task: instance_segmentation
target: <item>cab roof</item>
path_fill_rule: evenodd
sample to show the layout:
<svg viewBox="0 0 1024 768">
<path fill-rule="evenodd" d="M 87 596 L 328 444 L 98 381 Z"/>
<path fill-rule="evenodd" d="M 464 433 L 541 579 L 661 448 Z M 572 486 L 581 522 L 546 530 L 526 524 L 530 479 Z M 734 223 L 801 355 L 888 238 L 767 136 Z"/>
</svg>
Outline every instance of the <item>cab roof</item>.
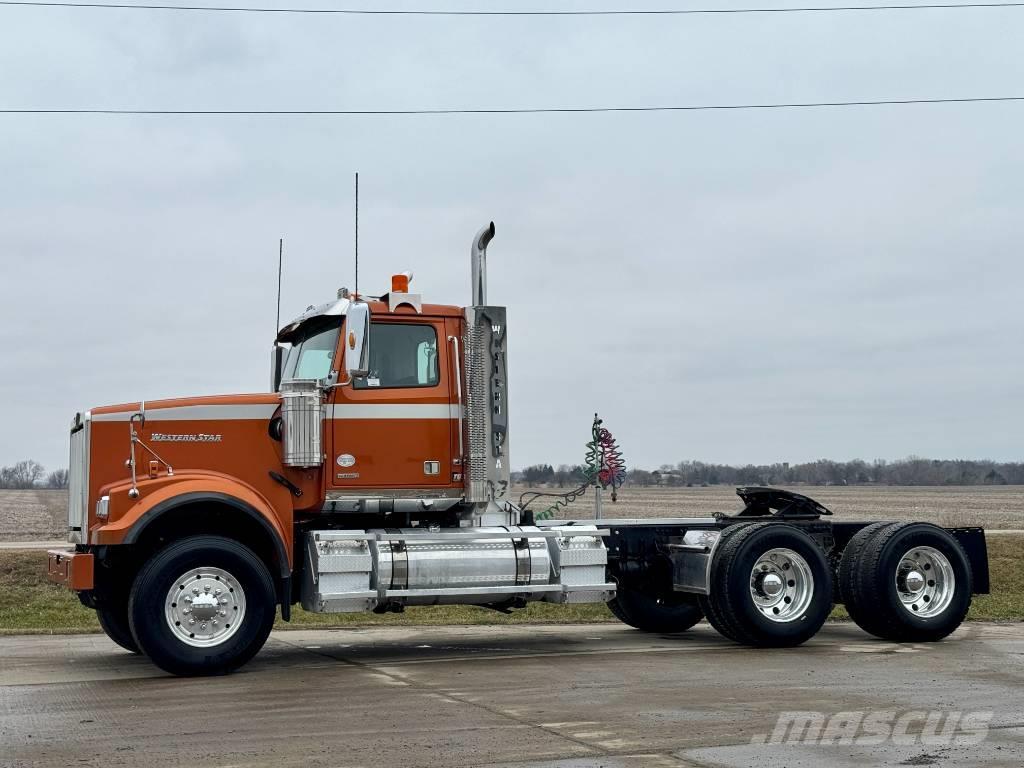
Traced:
<svg viewBox="0 0 1024 768">
<path fill-rule="evenodd" d="M 276 338 L 277 343 L 287 343 L 298 334 L 301 329 L 310 323 L 326 317 L 344 317 L 353 300 L 349 298 L 340 298 L 333 301 L 315 306 L 311 305 L 307 310 L 280 329 Z M 364 297 L 370 307 L 371 316 L 417 314 L 409 305 L 403 304 L 393 312 L 389 309 L 388 296 L 379 297 Z M 450 316 L 461 317 L 464 309 L 455 305 L 422 304 L 422 316 Z"/>
</svg>

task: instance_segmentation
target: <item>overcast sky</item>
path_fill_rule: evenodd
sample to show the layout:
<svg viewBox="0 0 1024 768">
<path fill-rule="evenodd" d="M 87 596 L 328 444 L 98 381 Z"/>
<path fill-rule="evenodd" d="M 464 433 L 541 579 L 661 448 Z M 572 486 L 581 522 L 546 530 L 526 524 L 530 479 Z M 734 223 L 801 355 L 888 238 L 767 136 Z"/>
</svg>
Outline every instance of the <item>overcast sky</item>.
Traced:
<svg viewBox="0 0 1024 768">
<path fill-rule="evenodd" d="M 274 319 L 277 239 L 285 237 L 283 315 L 290 317 L 352 283 L 352 172 L 361 172 L 361 289 L 386 291 L 389 274 L 410 268 L 426 301 L 469 303 L 469 239 L 489 219 L 498 227 L 490 252 L 490 301 L 509 306 L 512 464 L 579 462 L 595 410 L 619 438 L 630 466 L 650 467 L 689 458 L 733 463 L 918 456 L 1020 459 L 1024 416 L 1024 263 L 1024 103 L 648 114 L 421 117 L 172 117 L 0 116 L 0 399 L 4 404 L 0 465 L 32 456 L 52 468 L 66 465 L 68 423 L 76 410 L 126 400 L 265 390 Z M 1024 95 L 1024 10 L 578 18 L 345 17 L 4 8 L 0 9 L 0 106 L 281 109 L 644 105 Z M 588 0 L 560 8 L 632 5 Z M 489 7 L 438 0 L 429 7 Z"/>
</svg>

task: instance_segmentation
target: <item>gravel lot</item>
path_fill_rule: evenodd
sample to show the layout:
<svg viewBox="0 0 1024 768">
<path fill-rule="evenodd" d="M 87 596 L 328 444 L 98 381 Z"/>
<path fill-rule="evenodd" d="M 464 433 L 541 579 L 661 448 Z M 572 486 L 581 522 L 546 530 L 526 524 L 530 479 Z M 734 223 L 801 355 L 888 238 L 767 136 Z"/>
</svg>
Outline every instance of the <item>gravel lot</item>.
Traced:
<svg viewBox="0 0 1024 768">
<path fill-rule="evenodd" d="M 813 497 L 831 509 L 838 519 L 908 519 L 932 521 L 944 525 L 980 525 L 990 529 L 1024 529 L 1024 486 L 926 487 L 853 486 L 849 487 L 793 487 L 794 491 Z M 703 488 L 627 488 L 620 491 L 619 501 L 613 505 L 605 492 L 605 517 L 697 517 L 738 511 L 740 502 L 731 486 Z M 66 535 L 67 492 L 50 490 L 18 491 L 0 490 L 0 541 L 64 539 Z M 559 510 L 558 518 L 587 518 L 593 516 L 593 493 L 589 492 L 566 510 Z M 539 512 L 549 501 L 541 499 L 531 506 Z M 517 499 L 524 489 L 516 488 L 512 498 Z"/>
</svg>

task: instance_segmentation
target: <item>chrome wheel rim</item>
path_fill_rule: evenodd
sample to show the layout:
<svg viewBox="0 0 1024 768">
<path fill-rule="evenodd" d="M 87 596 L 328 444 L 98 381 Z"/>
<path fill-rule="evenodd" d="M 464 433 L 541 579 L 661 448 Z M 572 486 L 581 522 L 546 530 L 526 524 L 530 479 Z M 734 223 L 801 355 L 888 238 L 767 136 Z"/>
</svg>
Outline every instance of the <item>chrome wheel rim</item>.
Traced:
<svg viewBox="0 0 1024 768">
<path fill-rule="evenodd" d="M 767 551 L 759 557 L 750 574 L 750 595 L 755 606 L 760 613 L 773 622 L 782 623 L 793 621 L 801 617 L 809 606 L 814 592 L 814 581 L 810 566 L 800 554 L 788 548 L 776 548 Z"/>
<path fill-rule="evenodd" d="M 955 574 L 950 560 L 940 551 L 932 547 L 914 547 L 906 552 L 899 561 L 895 576 L 895 584 L 898 596 L 904 609 L 913 615 L 924 618 L 937 616 L 947 609 L 952 602 L 956 586 Z"/>
<path fill-rule="evenodd" d="M 212 647 L 224 643 L 237 632 L 245 616 L 246 604 L 244 591 L 236 578 L 226 570 L 213 567 L 203 567 L 189 570 L 174 581 L 166 596 L 165 605 L 165 619 L 174 636 L 187 645 L 195 647 Z"/>
</svg>

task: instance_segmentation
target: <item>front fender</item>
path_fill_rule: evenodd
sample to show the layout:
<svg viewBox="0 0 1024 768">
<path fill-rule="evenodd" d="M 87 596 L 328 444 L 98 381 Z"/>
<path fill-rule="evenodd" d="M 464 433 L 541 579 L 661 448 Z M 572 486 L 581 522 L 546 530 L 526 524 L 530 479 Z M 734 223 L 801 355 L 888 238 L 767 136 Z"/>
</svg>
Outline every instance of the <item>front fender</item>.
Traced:
<svg viewBox="0 0 1024 768">
<path fill-rule="evenodd" d="M 272 502 L 247 485 L 229 477 L 210 474 L 178 474 L 138 483 L 142 496 L 134 501 L 128 498 L 126 486 L 109 489 L 111 522 L 95 527 L 91 533 L 90 542 L 94 545 L 110 545 L 131 544 L 137 542 L 146 528 L 164 513 L 188 504 L 214 502 L 231 506 L 260 524 L 273 540 L 282 576 L 287 577 L 291 571 L 291 537 L 282 524 Z M 282 489 L 288 514 L 290 520 L 291 509 L 286 490 Z M 118 509 L 125 510 L 120 514 L 116 514 Z"/>
</svg>

